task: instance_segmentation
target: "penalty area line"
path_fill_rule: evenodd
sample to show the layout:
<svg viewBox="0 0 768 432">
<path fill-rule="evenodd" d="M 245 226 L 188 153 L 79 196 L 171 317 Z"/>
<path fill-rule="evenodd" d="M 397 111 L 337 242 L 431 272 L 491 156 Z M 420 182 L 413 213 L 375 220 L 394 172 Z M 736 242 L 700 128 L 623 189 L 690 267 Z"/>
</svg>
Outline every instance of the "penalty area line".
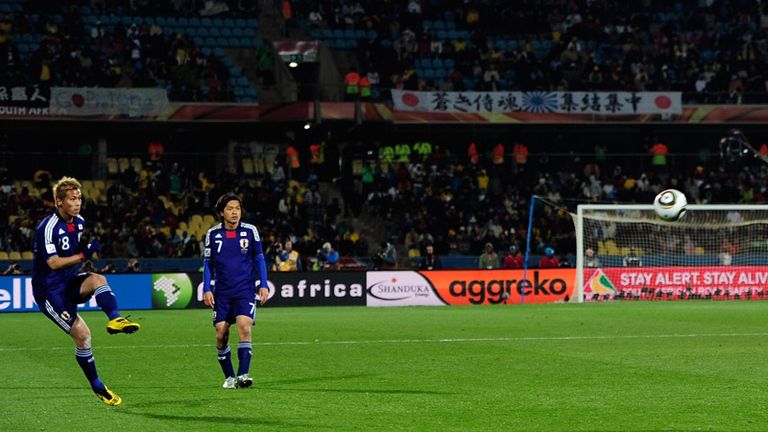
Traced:
<svg viewBox="0 0 768 432">
<path fill-rule="evenodd" d="M 745 337 L 766 337 L 768 333 L 699 333 L 697 334 L 618 335 L 566 336 L 548 336 L 481 338 L 450 338 L 428 339 L 393 339 L 371 340 L 324 340 L 302 341 L 266 342 L 253 342 L 252 346 L 298 346 L 321 345 L 354 345 L 397 344 L 430 344 L 453 343 L 494 342 L 583 341 L 636 339 L 664 339 L 687 338 L 722 338 Z M 155 344 L 151 345 L 130 345 L 96 346 L 94 350 L 107 349 L 166 349 L 213 348 L 215 344 Z M 62 347 L 0 347 L 0 352 L 31 351 L 70 350 L 72 346 Z"/>
</svg>

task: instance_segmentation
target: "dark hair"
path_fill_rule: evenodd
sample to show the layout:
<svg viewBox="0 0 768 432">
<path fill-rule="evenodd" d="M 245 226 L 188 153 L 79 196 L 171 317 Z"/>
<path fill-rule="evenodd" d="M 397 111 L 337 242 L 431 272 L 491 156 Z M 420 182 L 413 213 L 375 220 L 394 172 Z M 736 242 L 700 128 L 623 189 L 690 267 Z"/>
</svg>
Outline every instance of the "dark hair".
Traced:
<svg viewBox="0 0 768 432">
<path fill-rule="evenodd" d="M 231 193 L 225 193 L 219 197 L 214 207 L 217 216 L 219 216 L 223 211 L 229 201 L 236 200 L 242 207 L 242 203 L 238 195 Z"/>
</svg>

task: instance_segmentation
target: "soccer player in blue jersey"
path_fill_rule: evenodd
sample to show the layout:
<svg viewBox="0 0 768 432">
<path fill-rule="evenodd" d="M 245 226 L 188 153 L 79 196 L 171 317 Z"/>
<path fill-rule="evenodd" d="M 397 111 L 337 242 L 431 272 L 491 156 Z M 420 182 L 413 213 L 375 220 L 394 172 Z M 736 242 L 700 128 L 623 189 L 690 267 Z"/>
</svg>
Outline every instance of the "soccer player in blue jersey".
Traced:
<svg viewBox="0 0 768 432">
<path fill-rule="evenodd" d="M 213 322 L 216 332 L 218 359 L 225 377 L 223 388 L 229 389 L 250 387 L 253 381 L 249 374 L 252 351 L 252 342 L 251 329 L 254 323 L 256 305 L 257 301 L 262 305 L 268 301 L 267 274 L 266 265 L 258 230 L 254 225 L 241 222 L 243 211 L 239 197 L 228 192 L 219 198 L 214 208 L 221 222 L 208 230 L 204 241 L 203 261 L 204 291 L 203 300 L 205 304 L 213 309 Z M 239 338 L 238 351 L 238 371 L 236 376 L 232 364 L 229 342 L 230 325 L 236 324 Z M 256 289 L 257 273 L 260 284 L 257 298 Z"/>
<path fill-rule="evenodd" d="M 99 274 L 79 271 L 80 263 L 87 260 L 100 249 L 96 240 L 84 244 L 80 242 L 85 223 L 84 219 L 79 215 L 82 203 L 81 184 L 75 178 L 63 177 L 54 187 L 55 211 L 43 219 L 36 229 L 33 253 L 32 285 L 34 298 L 41 312 L 71 337 L 76 346 L 76 360 L 89 381 L 93 391 L 104 404 L 115 406 L 121 404 L 122 398 L 108 388 L 101 380 L 97 372 L 91 346 L 91 332 L 84 319 L 77 314 L 77 306 L 95 296 L 96 303 L 109 318 L 106 330 L 111 334 L 136 332 L 141 326 L 121 316 L 116 299 L 105 278 Z"/>
</svg>

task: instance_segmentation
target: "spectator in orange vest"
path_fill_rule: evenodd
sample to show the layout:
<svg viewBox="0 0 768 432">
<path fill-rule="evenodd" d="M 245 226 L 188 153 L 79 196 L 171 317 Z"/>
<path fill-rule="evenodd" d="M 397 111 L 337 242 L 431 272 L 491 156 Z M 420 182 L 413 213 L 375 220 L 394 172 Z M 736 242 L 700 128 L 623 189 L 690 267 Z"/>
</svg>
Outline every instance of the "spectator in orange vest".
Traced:
<svg viewBox="0 0 768 432">
<path fill-rule="evenodd" d="M 322 164 L 324 161 L 324 152 L 323 143 L 315 143 L 310 145 L 309 149 L 310 153 L 310 164 Z"/>
<path fill-rule="evenodd" d="M 295 170 L 298 170 L 300 166 L 299 154 L 295 147 L 291 144 L 289 144 L 286 150 L 287 165 L 289 168 L 289 173 L 291 173 Z M 292 174 L 288 176 L 292 179 Z"/>
<path fill-rule="evenodd" d="M 154 141 L 149 144 L 148 149 L 149 156 L 151 161 L 155 162 L 161 160 L 164 153 L 164 147 L 162 143 L 158 141 Z"/>
<path fill-rule="evenodd" d="M 513 148 L 513 152 L 516 164 L 523 165 L 527 163 L 528 149 L 526 145 L 521 143 L 516 143 Z"/>
<path fill-rule="evenodd" d="M 492 153 L 492 160 L 494 165 L 503 165 L 504 163 L 504 155 L 505 149 L 503 143 L 499 143 L 493 148 Z"/>
<path fill-rule="evenodd" d="M 354 101 L 358 96 L 360 92 L 360 76 L 354 67 L 351 67 L 349 71 L 346 75 L 344 80 L 345 86 L 345 100 L 350 101 Z"/>
<path fill-rule="evenodd" d="M 282 5 L 282 12 L 286 25 L 290 25 L 292 22 L 293 14 L 291 1 L 289 0 L 283 0 Z"/>
<path fill-rule="evenodd" d="M 477 150 L 475 142 L 471 142 L 468 149 L 468 154 L 470 162 L 473 165 L 477 165 L 477 164 L 479 160 L 479 156 Z"/>
</svg>

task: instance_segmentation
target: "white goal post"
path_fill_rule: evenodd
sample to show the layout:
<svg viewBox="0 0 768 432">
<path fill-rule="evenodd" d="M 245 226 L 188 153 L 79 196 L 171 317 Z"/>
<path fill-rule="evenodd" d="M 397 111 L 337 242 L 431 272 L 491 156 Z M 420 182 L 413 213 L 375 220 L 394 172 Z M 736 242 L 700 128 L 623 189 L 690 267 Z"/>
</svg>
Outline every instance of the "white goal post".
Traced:
<svg viewBox="0 0 768 432">
<path fill-rule="evenodd" d="M 737 299 L 744 300 L 768 298 L 768 205 L 688 205 L 686 214 L 677 222 L 666 222 L 656 217 L 652 205 L 587 204 L 578 206 L 574 219 L 576 234 L 576 295 L 573 301 L 722 299 Z"/>
</svg>

